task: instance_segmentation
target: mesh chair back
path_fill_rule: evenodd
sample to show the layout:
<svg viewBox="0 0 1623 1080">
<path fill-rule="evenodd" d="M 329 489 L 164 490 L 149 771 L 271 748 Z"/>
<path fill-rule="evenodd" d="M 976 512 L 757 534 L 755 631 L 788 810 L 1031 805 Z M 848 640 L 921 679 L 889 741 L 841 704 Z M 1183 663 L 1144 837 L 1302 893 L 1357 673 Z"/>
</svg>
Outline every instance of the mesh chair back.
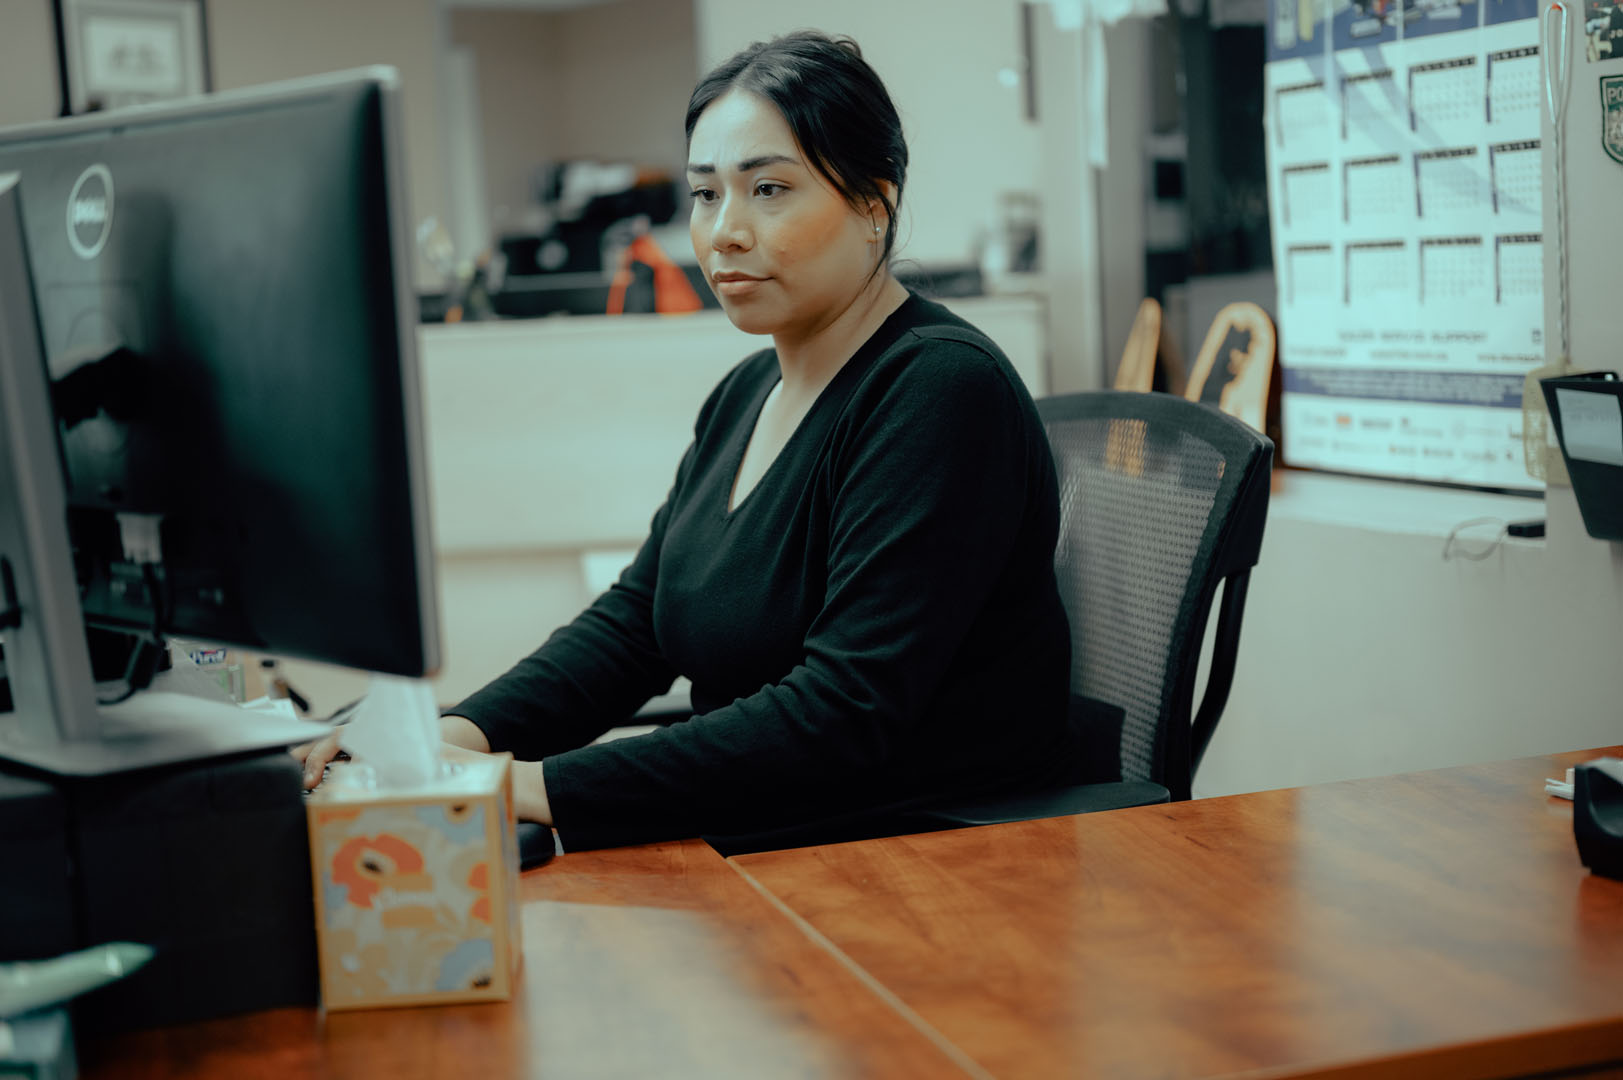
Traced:
<svg viewBox="0 0 1623 1080">
<path fill-rule="evenodd" d="M 1055 567 L 1073 633 L 1072 701 L 1089 699 L 1122 709 L 1120 739 L 1107 732 L 1106 746 L 1119 746 L 1119 763 L 1108 761 L 1102 779 L 1149 780 L 1167 787 L 1174 799 L 1188 798 L 1193 771 L 1226 697 L 1246 579 L 1258 557 L 1266 511 L 1273 446 L 1265 436 L 1212 407 L 1163 394 L 1103 391 L 1043 399 L 1038 405 L 1054 454 L 1060 485 L 1061 527 Z M 1201 645 L 1217 584 L 1228 579 L 1219 636 L 1229 633 L 1227 672 L 1213 671 L 1208 692 L 1222 680 L 1215 711 L 1201 710 L 1204 730 L 1191 735 L 1191 701 Z M 1087 739 L 1093 753 L 1101 746 L 1098 731 Z M 1097 724 L 1098 708 L 1077 711 Z"/>
</svg>

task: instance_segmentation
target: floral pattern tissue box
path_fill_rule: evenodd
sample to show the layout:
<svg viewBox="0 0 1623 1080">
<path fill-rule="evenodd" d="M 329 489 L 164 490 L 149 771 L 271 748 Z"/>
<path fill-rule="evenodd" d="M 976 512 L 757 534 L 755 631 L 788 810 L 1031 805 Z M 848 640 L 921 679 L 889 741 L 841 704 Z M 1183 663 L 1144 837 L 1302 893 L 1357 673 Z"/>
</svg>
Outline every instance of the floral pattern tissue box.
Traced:
<svg viewBox="0 0 1623 1080">
<path fill-rule="evenodd" d="M 307 803 L 323 1003 L 328 1010 L 510 999 L 521 959 L 517 885 L 519 863 L 511 782 L 511 757 L 499 754 L 486 760 L 457 762 L 447 775 L 411 788 L 376 790 L 342 778 L 349 770 L 335 770 L 334 778 L 312 793 Z"/>
</svg>

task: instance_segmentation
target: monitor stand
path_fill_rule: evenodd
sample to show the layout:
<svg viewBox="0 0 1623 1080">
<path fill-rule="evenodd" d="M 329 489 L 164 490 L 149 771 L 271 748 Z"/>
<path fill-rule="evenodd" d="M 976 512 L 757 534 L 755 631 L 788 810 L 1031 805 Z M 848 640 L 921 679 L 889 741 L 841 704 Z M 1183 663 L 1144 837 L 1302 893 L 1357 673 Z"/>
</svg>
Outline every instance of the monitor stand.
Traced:
<svg viewBox="0 0 1623 1080">
<path fill-rule="evenodd" d="M 331 733 L 329 725 L 266 714 L 237 705 L 173 692 L 145 691 L 118 705 L 97 706 L 99 734 L 89 739 L 38 738 L 39 725 L 25 724 L 16 714 L 0 716 L 0 758 L 63 776 L 94 776 L 187 761 L 206 759 L 312 741 Z"/>
</svg>

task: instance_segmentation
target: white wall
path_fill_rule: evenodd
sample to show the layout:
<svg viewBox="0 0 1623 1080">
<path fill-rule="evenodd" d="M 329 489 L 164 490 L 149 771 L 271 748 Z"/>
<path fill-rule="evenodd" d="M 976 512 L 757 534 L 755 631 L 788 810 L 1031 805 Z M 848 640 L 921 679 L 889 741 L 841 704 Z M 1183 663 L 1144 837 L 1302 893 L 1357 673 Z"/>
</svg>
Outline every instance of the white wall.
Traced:
<svg viewBox="0 0 1623 1080">
<path fill-rule="evenodd" d="M 680 177 L 687 161 L 683 122 L 687 101 L 697 77 L 694 9 L 686 0 L 615 0 L 560 13 L 563 95 L 556 103 L 560 151 L 564 156 L 630 160 L 665 168 Z"/>
<path fill-rule="evenodd" d="M 1615 312 L 1619 295 L 1618 252 L 1623 246 L 1623 215 L 1618 212 L 1619 193 L 1623 191 L 1623 168 L 1606 153 L 1600 135 L 1602 128 L 1601 100 L 1597 85 L 1600 76 L 1623 74 L 1623 67 L 1615 62 L 1596 65 L 1585 61 L 1586 35 L 1575 30 L 1569 35 L 1571 84 L 1565 108 L 1564 147 L 1567 202 L 1567 277 L 1569 288 L 1570 362 L 1581 370 L 1608 369 L 1623 372 L 1623 351 L 1618 347 Z M 1560 354 L 1556 188 L 1554 141 L 1548 109 L 1540 109 L 1543 165 L 1545 316 L 1547 356 L 1552 363 Z"/>
<path fill-rule="evenodd" d="M 461 10 L 447 12 L 448 42 L 470 52 L 479 104 L 486 195 L 493 220 L 499 224 L 517 214 L 532 199 L 535 170 L 558 139 L 555 110 L 551 105 L 560 95 L 557 35 L 550 33 L 552 16 L 546 13 L 512 10 Z"/>
<path fill-rule="evenodd" d="M 208 0 L 207 12 L 211 70 L 215 89 L 224 90 L 300 76 L 376 64 L 392 64 L 401 72 L 408 181 L 412 224 L 431 214 L 446 217 L 446 183 L 438 113 L 437 22 L 434 0 L 345 0 L 337 4 L 317 0 Z M 60 110 L 55 29 L 49 0 L 0 0 L 0 126 L 55 118 Z"/>
<path fill-rule="evenodd" d="M 55 31 L 50 0 L 0 0 L 0 126 L 47 120 L 58 115 L 61 107 L 57 68 Z"/>
<path fill-rule="evenodd" d="M 1278 475 L 1259 565 L 1252 576 L 1233 691 L 1194 786 L 1200 797 L 1596 747 L 1623 742 L 1623 546 L 1587 537 L 1569 488 L 1553 489 L 1546 503 L 1530 499 L 1290 471 Z M 1549 512 L 1546 541 L 1508 540 L 1483 561 L 1441 558 L 1446 536 L 1456 524 L 1482 516 L 1512 520 L 1543 517 Z M 1485 550 L 1498 528 L 1489 525 L 1464 533 L 1469 551 Z"/>
<path fill-rule="evenodd" d="M 999 70 L 1020 67 L 1019 4 L 1014 0 L 825 0 L 814 5 L 785 0 L 695 0 L 696 35 L 701 73 L 749 43 L 802 27 L 852 36 L 885 83 L 902 118 L 910 153 L 910 177 L 905 193 L 902 257 L 928 263 L 968 261 L 978 232 L 991 221 L 999 191 L 1039 191 L 1039 137 L 1036 128 L 1023 119 L 1023 90 L 999 84 Z"/>
<path fill-rule="evenodd" d="M 442 142 L 446 149 L 447 226 L 453 254 L 459 262 L 474 260 L 487 249 L 494 234 L 490 194 L 486 188 L 486 142 L 480 98 L 477 58 L 469 47 L 448 44 L 442 49 L 437 66 L 440 74 L 439 96 Z"/>
<path fill-rule="evenodd" d="M 222 90 L 377 63 L 398 67 L 402 78 L 406 160 L 412 225 L 431 215 L 447 218 L 446 178 L 440 129 L 437 59 L 437 15 L 433 0 L 345 0 L 341 4 L 322 0 L 209 0 L 207 9 L 214 87 Z M 419 266 L 419 279 L 428 278 L 426 269 Z"/>
<path fill-rule="evenodd" d="M 1100 280 L 1104 386 L 1113 378 L 1140 302 L 1145 297 L 1146 210 L 1150 196 L 1145 140 L 1150 128 L 1149 25 L 1144 19 L 1129 18 L 1104 31 L 1109 59 L 1108 130 L 1109 166 L 1098 173 L 1099 274 Z"/>
<path fill-rule="evenodd" d="M 684 110 L 696 76 L 693 9 L 682 0 L 614 0 L 562 11 L 462 8 L 448 11 L 449 41 L 472 50 L 476 59 L 489 201 L 496 224 L 514 220 L 531 200 L 538 165 L 570 158 L 631 162 L 661 168 L 678 177 L 685 163 Z"/>
<path fill-rule="evenodd" d="M 1054 392 L 1068 393 L 1103 387 L 1106 368 L 1098 174 L 1088 161 L 1085 137 L 1089 118 L 1087 81 L 1083 78 L 1081 33 L 1055 29 L 1049 6 L 1037 6 L 1039 25 L 1035 50 L 1035 75 L 1042 126 L 1038 168 L 1045 203 L 1043 213 L 1043 275 L 1049 296 L 1047 333 L 1050 350 L 1050 371 Z"/>
</svg>

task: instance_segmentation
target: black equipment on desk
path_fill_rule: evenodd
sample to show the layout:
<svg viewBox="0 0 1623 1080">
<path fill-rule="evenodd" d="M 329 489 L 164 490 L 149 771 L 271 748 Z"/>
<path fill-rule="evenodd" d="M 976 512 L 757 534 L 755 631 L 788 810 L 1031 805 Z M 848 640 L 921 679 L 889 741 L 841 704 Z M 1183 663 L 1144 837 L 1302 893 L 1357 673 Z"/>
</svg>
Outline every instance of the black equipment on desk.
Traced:
<svg viewBox="0 0 1623 1080">
<path fill-rule="evenodd" d="M 1623 759 L 1603 757 L 1574 768 L 1573 815 L 1575 836 L 1582 863 L 1594 873 L 1623 881 Z"/>
<path fill-rule="evenodd" d="M 67 805 L 61 793 L 44 779 L 0 773 L 0 962 L 44 960 L 75 950 L 77 943 L 71 886 Z"/>
<path fill-rule="evenodd" d="M 274 751 L 108 776 L 66 779 L 38 774 L 0 773 L 0 834 L 7 864 L 0 874 L 0 960 L 40 959 L 108 942 L 127 941 L 151 945 L 156 956 L 136 973 L 74 1001 L 75 1028 L 86 1034 L 138 1029 L 271 1008 L 314 1005 L 319 1001 L 313 902 L 301 766 L 290 754 Z M 31 823 L 15 836 L 26 814 Z"/>
<path fill-rule="evenodd" d="M 1623 384 L 1612 371 L 1599 371 L 1541 379 L 1540 383 L 1557 436 L 1587 533 L 1598 540 L 1623 541 Z"/>
</svg>

